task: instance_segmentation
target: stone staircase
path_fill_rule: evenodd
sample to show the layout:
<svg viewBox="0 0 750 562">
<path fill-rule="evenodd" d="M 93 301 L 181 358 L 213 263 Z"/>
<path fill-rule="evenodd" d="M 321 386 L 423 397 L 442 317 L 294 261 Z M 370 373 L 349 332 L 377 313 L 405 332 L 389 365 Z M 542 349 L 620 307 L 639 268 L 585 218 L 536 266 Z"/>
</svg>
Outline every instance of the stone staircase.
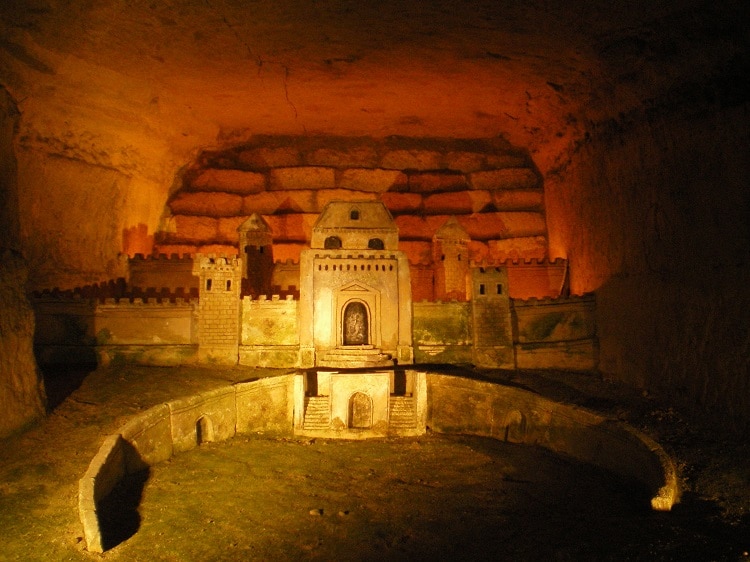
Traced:
<svg viewBox="0 0 750 562">
<path fill-rule="evenodd" d="M 389 429 L 397 431 L 401 429 L 412 429 L 416 428 L 416 415 L 415 400 L 413 396 L 391 396 L 389 406 Z"/>
<path fill-rule="evenodd" d="M 382 353 L 380 349 L 378 349 L 371 345 L 364 345 L 362 346 L 351 346 L 329 350 L 319 356 L 318 361 L 319 366 L 334 368 L 375 368 L 393 366 L 393 361 L 391 355 Z"/>
<path fill-rule="evenodd" d="M 303 430 L 324 430 L 330 428 L 330 401 L 328 396 L 316 396 L 314 397 L 305 397 L 305 411 L 303 425 Z"/>
</svg>

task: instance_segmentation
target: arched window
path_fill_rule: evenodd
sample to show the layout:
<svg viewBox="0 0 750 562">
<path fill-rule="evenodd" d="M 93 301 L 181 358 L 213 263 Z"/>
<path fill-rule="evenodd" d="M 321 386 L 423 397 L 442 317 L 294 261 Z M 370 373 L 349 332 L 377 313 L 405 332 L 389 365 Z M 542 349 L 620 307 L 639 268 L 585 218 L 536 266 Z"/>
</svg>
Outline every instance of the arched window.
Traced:
<svg viewBox="0 0 750 562">
<path fill-rule="evenodd" d="M 340 238 L 336 236 L 330 236 L 325 239 L 324 246 L 325 249 L 340 249 L 342 246 L 342 242 Z"/>
<path fill-rule="evenodd" d="M 368 247 L 369 249 L 378 250 L 383 250 L 384 248 L 384 243 L 382 239 L 377 238 L 373 238 L 368 241 Z"/>
</svg>

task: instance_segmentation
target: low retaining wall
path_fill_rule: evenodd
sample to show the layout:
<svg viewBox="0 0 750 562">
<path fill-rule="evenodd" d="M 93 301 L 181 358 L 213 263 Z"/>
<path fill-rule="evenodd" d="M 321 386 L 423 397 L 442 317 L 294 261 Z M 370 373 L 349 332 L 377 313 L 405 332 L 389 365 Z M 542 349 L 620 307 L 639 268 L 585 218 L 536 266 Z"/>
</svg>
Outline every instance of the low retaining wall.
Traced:
<svg viewBox="0 0 750 562">
<path fill-rule="evenodd" d="M 131 475 L 170 458 L 174 454 L 189 450 L 204 442 L 225 440 L 239 433 L 256 433 L 293 434 L 293 393 L 294 375 L 283 375 L 234 385 L 206 392 L 155 406 L 136 416 L 126 423 L 119 432 L 106 438 L 79 484 L 79 514 L 83 527 L 88 550 L 92 552 L 101 552 L 115 545 L 108 544 L 102 532 L 100 509 L 103 501 L 127 475 Z"/>
<path fill-rule="evenodd" d="M 505 441 L 541 446 L 642 482 L 652 493 L 651 506 L 654 510 L 670 510 L 680 497 L 674 464 L 657 443 L 625 424 L 572 405 L 559 403 L 521 389 L 447 375 L 427 373 L 427 427 L 434 432 L 477 435 Z M 246 382 L 158 405 L 138 415 L 125 424 L 118 433 L 107 437 L 79 483 L 79 512 L 89 552 L 102 552 L 112 546 L 103 538 L 101 526 L 103 501 L 125 477 L 168 459 L 174 454 L 191 449 L 203 442 L 229 439 L 237 434 L 264 433 L 292 435 L 295 415 L 295 384 L 298 393 L 302 392 L 301 375 L 290 374 Z"/>
<path fill-rule="evenodd" d="M 457 433 L 483 436 L 511 442 L 540 446 L 641 482 L 646 485 L 652 495 L 651 505 L 654 510 L 668 510 L 679 500 L 679 490 L 675 468 L 671 460 L 658 444 L 626 424 L 572 405 L 556 402 L 528 391 L 496 384 L 445 375 L 428 374 L 428 426 L 433 431 L 443 433 Z"/>
</svg>

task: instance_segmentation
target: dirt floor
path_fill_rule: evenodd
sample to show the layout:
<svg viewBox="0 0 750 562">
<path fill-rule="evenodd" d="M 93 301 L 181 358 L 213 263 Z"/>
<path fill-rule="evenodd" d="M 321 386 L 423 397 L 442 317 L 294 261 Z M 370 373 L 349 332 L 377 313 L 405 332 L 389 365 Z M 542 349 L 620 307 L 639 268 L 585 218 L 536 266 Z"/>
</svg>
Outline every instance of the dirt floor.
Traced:
<svg viewBox="0 0 750 562">
<path fill-rule="evenodd" d="M 105 436 L 113 432 L 132 415 L 167 399 L 279 372 L 241 369 L 222 370 L 116 367 L 92 371 L 50 371 L 46 377 L 52 411 L 42 423 L 0 443 L 0 560 L 340 560 L 750 560 L 750 446 L 684 419 L 678 411 L 587 374 L 453 370 L 455 374 L 495 379 L 625 420 L 658 440 L 676 460 L 684 488 L 683 500 L 668 514 L 647 510 L 644 491 L 605 472 L 540 449 L 463 436 L 428 435 L 418 438 L 358 442 L 237 437 L 224 443 L 208 443 L 134 476 L 111 500 L 119 515 L 111 541 L 118 545 L 102 555 L 87 553 L 77 510 L 77 484 Z"/>
</svg>

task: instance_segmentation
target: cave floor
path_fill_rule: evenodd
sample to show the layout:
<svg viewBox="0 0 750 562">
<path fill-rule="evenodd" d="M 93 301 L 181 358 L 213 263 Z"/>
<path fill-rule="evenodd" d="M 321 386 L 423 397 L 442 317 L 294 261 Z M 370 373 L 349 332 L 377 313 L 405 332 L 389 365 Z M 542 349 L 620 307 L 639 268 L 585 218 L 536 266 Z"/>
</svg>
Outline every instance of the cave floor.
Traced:
<svg viewBox="0 0 750 562">
<path fill-rule="evenodd" d="M 162 401 L 257 377 L 280 374 L 273 370 L 119 367 L 81 371 L 51 371 L 45 374 L 51 409 L 47 419 L 0 444 L 0 560 L 421 560 L 747 560 L 750 547 L 750 446 L 694 421 L 689 423 L 674 409 L 590 374 L 449 370 L 455 374 L 499 380 L 624 420 L 656 439 L 675 458 L 684 491 L 682 501 L 670 513 L 656 513 L 644 508 L 644 491 L 607 473 L 541 449 L 464 436 L 438 436 L 358 442 L 237 437 L 225 443 L 207 443 L 131 478 L 123 498 L 114 497 L 122 517 L 117 523 L 123 535 L 116 546 L 102 555 L 87 553 L 77 510 L 78 481 L 103 440 L 134 414 Z"/>
</svg>

